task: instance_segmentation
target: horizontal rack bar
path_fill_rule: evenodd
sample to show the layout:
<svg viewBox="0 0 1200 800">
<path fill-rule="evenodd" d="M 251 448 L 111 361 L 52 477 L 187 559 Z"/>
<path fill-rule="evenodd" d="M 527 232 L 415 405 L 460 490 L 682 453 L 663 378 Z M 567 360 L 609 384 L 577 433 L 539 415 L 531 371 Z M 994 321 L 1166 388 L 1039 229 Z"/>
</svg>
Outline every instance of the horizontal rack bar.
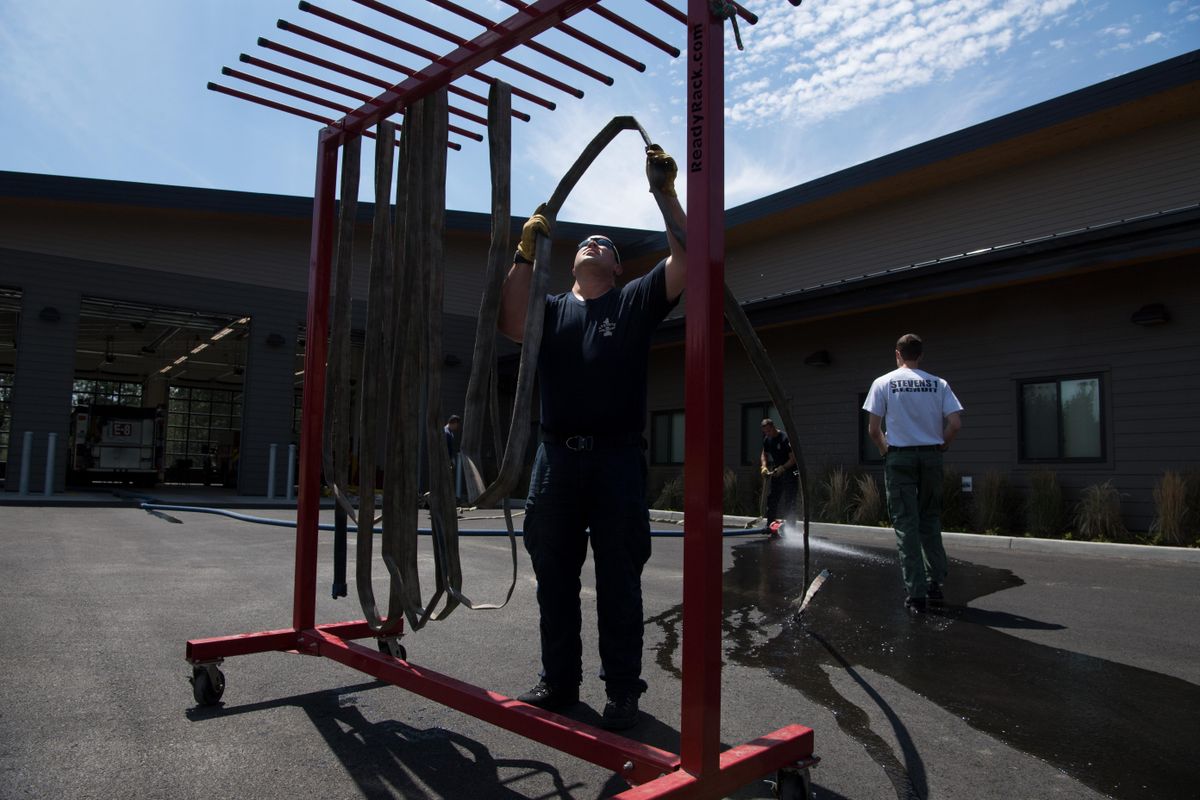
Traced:
<svg viewBox="0 0 1200 800">
<path fill-rule="evenodd" d="M 222 74 L 249 83 L 335 110 L 343 114 L 350 113 L 353 109 L 349 106 L 271 81 L 227 67 L 222 67 Z M 454 125 L 448 125 L 449 131 L 477 141 L 483 141 L 483 135 Z M 363 102 L 371 102 L 369 97 Z"/>
<path fill-rule="evenodd" d="M 600 72 L 534 40 L 523 43 L 525 47 L 559 62 L 609 86 L 613 85 L 614 81 L 612 77 Z M 457 14 L 461 17 L 484 27 L 490 30 L 493 24 L 492 20 L 482 16 L 449 0 L 426 0 L 426 2 Z"/>
<path fill-rule="evenodd" d="M 335 121 L 317 114 L 238 90 L 210 81 L 207 85 L 208 90 L 213 91 L 297 116 L 321 123 L 326 126 L 332 126 Z M 462 147 L 459 142 L 449 141 L 447 145 L 449 149 L 459 151 Z M 369 131 L 363 131 L 362 135 L 374 139 L 376 135 Z"/>
<path fill-rule="evenodd" d="M 423 58 L 427 58 L 431 63 L 441 65 L 445 59 L 432 52 L 403 41 L 398 38 L 376 30 L 356 21 L 313 5 L 305 0 L 301 0 L 298 7 L 303 11 L 313 14 L 318 17 L 355 31 Z M 512 94 L 551 109 L 555 109 L 555 104 L 545 98 L 512 85 Z M 464 74 L 489 85 L 494 81 L 494 77 L 472 69 Z"/>
<path fill-rule="evenodd" d="M 353 0 L 354 2 L 377 11 L 391 18 L 436 36 L 460 47 L 466 44 L 469 40 L 398 10 L 385 5 L 377 0 Z M 495 62 L 578 98 L 582 98 L 585 94 L 582 90 L 565 83 L 503 55 L 496 55 Z"/>
<path fill-rule="evenodd" d="M 623 63 L 639 72 L 645 72 L 646 68 L 645 64 L 625 54 L 618 50 L 564 22 L 555 26 L 555 29 Z M 506 4 L 523 12 L 528 6 L 520 0 L 501 0 Z"/>
<path fill-rule="evenodd" d="M 297 80 L 347 96 L 362 102 L 370 102 L 370 95 L 289 68 L 243 53 L 238 57 L 241 62 Z M 486 118 L 451 105 L 448 112 L 486 127 L 487 123 Z M 483 141 L 481 136 L 477 141 Z"/>
<path fill-rule="evenodd" d="M 256 41 L 259 46 L 330 70 L 385 89 L 392 87 L 393 83 L 289 46 L 261 37 Z M 298 26 L 290 26 L 286 28 L 281 28 L 304 38 L 401 73 L 410 78 L 416 71 L 410 69 L 396 62 L 333 40 Z M 450 93 L 486 106 L 488 102 L 486 97 L 452 85 L 449 89 Z M 532 118 L 526 113 L 513 109 L 511 115 L 526 123 Z"/>
</svg>

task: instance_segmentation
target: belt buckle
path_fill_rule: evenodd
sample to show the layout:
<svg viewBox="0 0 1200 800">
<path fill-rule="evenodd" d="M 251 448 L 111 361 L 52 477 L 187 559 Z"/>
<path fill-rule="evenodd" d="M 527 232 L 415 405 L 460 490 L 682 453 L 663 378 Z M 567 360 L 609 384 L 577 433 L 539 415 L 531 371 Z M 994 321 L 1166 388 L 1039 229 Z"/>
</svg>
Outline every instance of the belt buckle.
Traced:
<svg viewBox="0 0 1200 800">
<path fill-rule="evenodd" d="M 593 447 L 593 437 L 589 436 L 576 435 L 567 438 L 564 443 L 568 449 L 578 452 L 581 451 L 590 451 Z"/>
</svg>

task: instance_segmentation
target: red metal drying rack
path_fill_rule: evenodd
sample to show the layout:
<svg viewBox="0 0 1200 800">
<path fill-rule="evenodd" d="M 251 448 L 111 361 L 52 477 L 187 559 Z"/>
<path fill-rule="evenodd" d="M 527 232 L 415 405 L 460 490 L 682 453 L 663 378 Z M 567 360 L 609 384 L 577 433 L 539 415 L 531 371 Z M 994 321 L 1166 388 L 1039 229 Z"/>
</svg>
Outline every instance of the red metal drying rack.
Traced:
<svg viewBox="0 0 1200 800">
<path fill-rule="evenodd" d="M 679 50 L 599 6 L 600 0 L 503 0 L 517 12 L 499 23 L 487 20 L 447 0 L 427 1 L 486 27 L 483 33 L 468 41 L 426 23 L 419 27 L 459 45 L 445 56 L 437 56 L 303 1 L 299 8 L 430 60 L 419 71 L 281 20 L 280 29 L 408 76 L 337 120 L 213 83 L 208 88 L 327 124 L 319 133 L 310 259 L 292 627 L 286 629 L 187 641 L 186 659 L 208 676 L 224 658 L 260 652 L 289 651 L 329 658 L 377 678 L 618 773 L 632 785 L 620 798 L 714 798 L 780 769 L 786 796 L 807 794 L 807 768 L 814 763 L 812 729 L 794 724 L 722 752 L 720 743 L 722 594 L 708 590 L 722 578 L 723 328 L 724 242 L 723 175 L 724 17 L 734 13 L 753 23 L 754 17 L 735 3 L 689 0 L 687 16 L 660 0 L 646 1 L 686 26 L 687 145 L 677 160 L 687 174 L 688 304 L 685 344 L 686 388 L 685 538 L 684 551 L 681 754 L 670 753 L 519 702 L 354 642 L 374 635 L 365 621 L 317 625 L 315 618 L 318 517 L 336 179 L 338 152 L 347 135 L 370 135 L 368 129 L 431 92 L 447 86 L 455 96 L 478 102 L 483 97 L 450 84 L 462 76 L 490 80 L 477 70 L 491 62 L 514 64 L 505 54 L 521 45 L 548 54 L 533 38 L 552 27 L 641 72 L 645 65 L 565 23 L 572 15 L 589 10 L 675 56 Z M 260 46 L 378 85 L 380 79 L 262 38 Z M 364 95 L 286 68 L 267 65 L 266 69 L 361 100 Z M 340 110 L 345 107 L 255 78 L 254 84 Z M 553 58 L 591 78 L 611 85 L 612 79 L 556 52 Z M 583 93 L 530 69 L 520 71 L 578 97 Z M 552 109 L 555 105 L 539 95 L 513 87 L 513 96 Z M 354 1 L 408 23 L 376 0 Z M 244 55 L 242 60 L 261 67 L 265 62 Z M 469 122 L 484 121 L 458 109 Z M 249 80 L 242 72 L 226 71 L 232 77 Z"/>
</svg>

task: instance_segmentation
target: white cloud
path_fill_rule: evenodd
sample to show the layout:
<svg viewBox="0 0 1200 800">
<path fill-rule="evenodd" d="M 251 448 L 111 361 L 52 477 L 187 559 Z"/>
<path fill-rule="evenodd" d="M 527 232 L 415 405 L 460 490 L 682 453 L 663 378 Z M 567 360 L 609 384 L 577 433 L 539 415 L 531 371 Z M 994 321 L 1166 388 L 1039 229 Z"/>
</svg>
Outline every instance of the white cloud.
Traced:
<svg viewBox="0 0 1200 800">
<path fill-rule="evenodd" d="M 653 140 L 670 133 L 647 108 L 653 103 L 639 104 L 632 95 L 625 104 L 610 95 L 596 95 L 591 105 L 570 104 L 555 111 L 555 125 L 530 129 L 524 142 L 514 142 L 513 166 L 515 175 L 521 168 L 526 172 L 540 201 L 547 200 L 587 145 L 614 116 L 627 113 L 636 116 Z M 661 216 L 648 190 L 644 169 L 644 142 L 636 131 L 623 131 L 615 138 L 596 159 L 571 192 L 559 213 L 559 219 L 593 221 L 620 226 L 661 228 Z M 669 152 L 678 152 L 680 147 L 668 139 L 659 143 Z M 677 182 L 677 191 L 684 191 L 683 175 Z M 516 216 L 534 211 L 514 208 Z M 673 131 L 680 130 L 678 126 L 670 126 Z"/>
<path fill-rule="evenodd" d="M 1164 38 L 1164 34 L 1158 31 L 1154 31 L 1143 38 L 1142 43 L 1145 44 L 1149 44 L 1158 41 L 1163 38 Z"/>
<path fill-rule="evenodd" d="M 793 9 L 789 4 L 756 2 L 753 6 L 761 22 L 744 35 L 753 57 L 731 57 L 731 83 L 749 85 L 749 90 L 732 92 L 727 115 L 733 124 L 754 128 L 784 120 L 794 123 L 817 122 L 914 87 L 949 78 L 952 74 L 1009 50 L 1017 39 L 1059 23 L 1063 15 L 1080 0 L 901 0 L 847 0 Z"/>
</svg>

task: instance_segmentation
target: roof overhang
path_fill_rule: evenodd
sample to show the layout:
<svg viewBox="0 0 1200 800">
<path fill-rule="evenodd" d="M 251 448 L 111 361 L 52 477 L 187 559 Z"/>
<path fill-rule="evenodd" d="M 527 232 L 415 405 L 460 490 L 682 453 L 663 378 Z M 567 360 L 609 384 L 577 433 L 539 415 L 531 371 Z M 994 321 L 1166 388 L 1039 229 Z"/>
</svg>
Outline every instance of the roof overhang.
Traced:
<svg viewBox="0 0 1200 800">
<path fill-rule="evenodd" d="M 1200 253 L 1200 203 L 1188 207 L 1110 223 L 923 262 L 752 301 L 742 306 L 757 330 L 831 317 L 863 313 L 915 302 L 1006 287 Z M 674 317 L 660 326 L 656 344 L 682 342 L 684 319 Z"/>
</svg>

